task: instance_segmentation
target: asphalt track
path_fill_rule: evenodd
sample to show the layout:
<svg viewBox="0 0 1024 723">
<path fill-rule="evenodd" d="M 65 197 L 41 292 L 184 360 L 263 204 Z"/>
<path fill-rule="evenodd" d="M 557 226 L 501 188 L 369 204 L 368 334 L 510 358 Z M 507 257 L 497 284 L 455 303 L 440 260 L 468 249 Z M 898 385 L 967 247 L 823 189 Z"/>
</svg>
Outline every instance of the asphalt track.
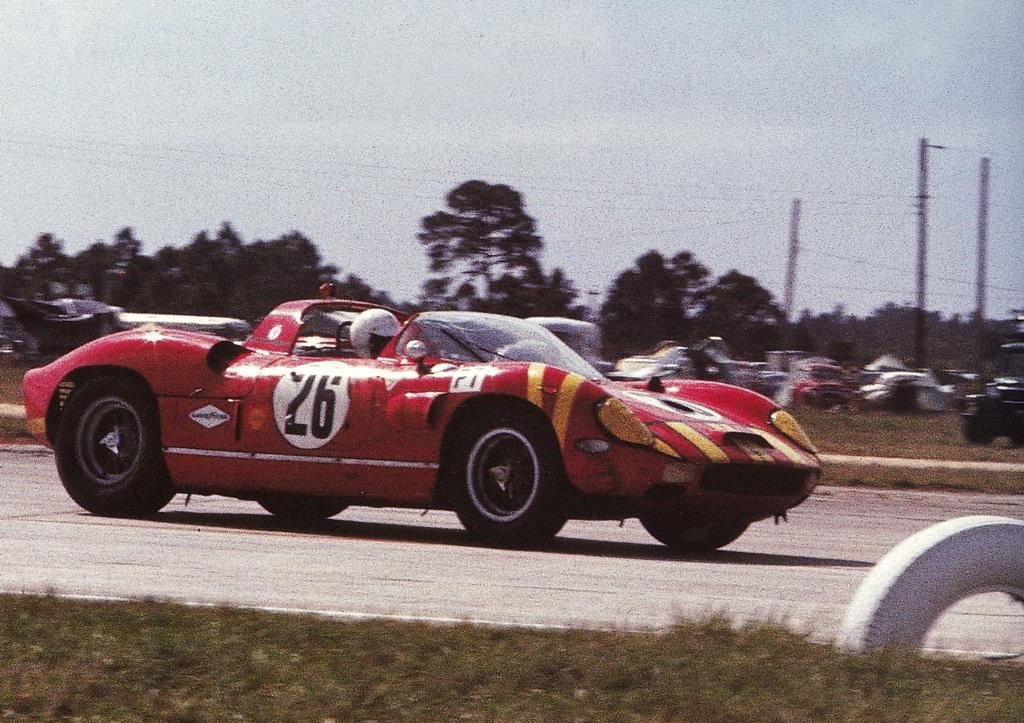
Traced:
<svg viewBox="0 0 1024 723">
<path fill-rule="evenodd" d="M 372 617 L 517 626 L 657 629 L 680 619 L 722 612 L 737 620 L 778 621 L 817 640 L 834 641 L 848 601 L 872 565 L 898 541 L 936 522 L 972 513 L 1024 518 L 1024 497 L 824 488 L 791 514 L 788 524 L 758 523 L 727 549 L 698 558 L 677 557 L 651 539 L 637 522 L 572 522 L 544 551 L 503 550 L 470 544 L 451 513 L 354 508 L 323 524 L 294 530 L 282 525 L 255 504 L 218 497 L 178 497 L 153 521 L 95 518 L 76 507 L 59 485 L 51 453 L 28 446 L 0 449 L 0 484 L 5 492 L 0 512 L 0 592 L 57 594 L 100 599 L 158 598 L 199 605 L 229 605 L 320 614 L 345 619 Z M 938 624 L 925 646 L 933 649 L 976 654 L 1024 652 L 1024 607 L 994 593 L 962 604 Z"/>
</svg>

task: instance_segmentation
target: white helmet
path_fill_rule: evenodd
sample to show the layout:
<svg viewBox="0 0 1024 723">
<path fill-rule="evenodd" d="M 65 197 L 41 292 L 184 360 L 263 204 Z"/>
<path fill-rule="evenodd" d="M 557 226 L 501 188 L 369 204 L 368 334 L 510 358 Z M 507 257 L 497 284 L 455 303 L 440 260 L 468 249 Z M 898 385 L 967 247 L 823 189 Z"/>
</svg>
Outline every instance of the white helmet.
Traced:
<svg viewBox="0 0 1024 723">
<path fill-rule="evenodd" d="M 400 324 L 395 315 L 385 309 L 373 308 L 362 312 L 353 320 L 350 330 L 350 339 L 353 348 L 360 357 L 371 358 L 376 358 L 385 345 L 399 330 Z"/>
</svg>

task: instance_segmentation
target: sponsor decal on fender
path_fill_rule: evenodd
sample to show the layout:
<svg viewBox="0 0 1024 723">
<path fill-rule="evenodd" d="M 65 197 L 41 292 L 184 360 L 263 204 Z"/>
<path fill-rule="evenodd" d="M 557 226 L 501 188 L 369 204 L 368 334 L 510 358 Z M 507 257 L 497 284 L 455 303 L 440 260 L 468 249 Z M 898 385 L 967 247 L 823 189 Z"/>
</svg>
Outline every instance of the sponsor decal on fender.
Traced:
<svg viewBox="0 0 1024 723">
<path fill-rule="evenodd" d="M 267 413 L 261 408 L 253 408 L 248 412 L 247 417 L 248 425 L 251 430 L 257 432 L 263 429 L 267 420 Z"/>
<path fill-rule="evenodd" d="M 470 393 L 482 391 L 485 379 L 489 376 L 489 372 L 485 370 L 472 370 L 453 374 L 451 378 L 449 391 L 453 393 Z"/>
<path fill-rule="evenodd" d="M 212 429 L 225 423 L 231 418 L 230 414 L 211 404 L 192 411 L 188 417 L 193 421 L 207 429 Z"/>
</svg>

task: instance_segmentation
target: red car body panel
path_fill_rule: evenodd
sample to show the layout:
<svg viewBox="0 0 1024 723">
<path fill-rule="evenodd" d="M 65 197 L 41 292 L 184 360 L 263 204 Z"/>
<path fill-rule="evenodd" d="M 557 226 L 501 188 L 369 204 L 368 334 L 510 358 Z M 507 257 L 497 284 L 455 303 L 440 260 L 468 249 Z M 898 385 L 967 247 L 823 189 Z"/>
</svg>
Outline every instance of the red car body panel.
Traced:
<svg viewBox="0 0 1024 723">
<path fill-rule="evenodd" d="M 357 311 L 373 306 L 356 302 L 311 300 L 286 303 L 266 316 L 243 347 L 209 335 L 167 330 L 133 330 L 98 339 L 25 376 L 25 406 L 32 430 L 45 443 L 53 445 L 67 386 L 98 372 L 115 371 L 142 379 L 157 399 L 163 455 L 176 491 L 224 494 L 248 498 L 278 491 L 344 498 L 354 504 L 427 506 L 432 503 L 445 460 L 445 437 L 474 404 L 533 405 L 550 420 L 570 484 L 585 495 L 638 502 L 666 480 L 671 464 L 693 475 L 670 483 L 682 489 L 693 516 L 712 515 L 717 519 L 751 521 L 783 512 L 806 498 L 818 479 L 818 459 L 769 423 L 773 402 L 747 390 L 711 382 L 674 381 L 660 394 L 643 387 L 589 379 L 547 364 L 511 361 L 432 365 L 432 360 L 415 361 L 396 354 L 394 341 L 380 359 L 318 358 L 294 353 L 302 321 L 312 310 Z M 657 439 L 655 446 L 636 446 L 619 442 L 598 422 L 597 405 L 610 397 L 620 399 Z M 771 467 L 796 476 L 800 483 L 776 493 L 731 489 L 733 470 L 752 476 Z M 587 439 L 611 443 L 605 452 L 584 451 Z M 701 484 L 708 475 L 725 480 L 718 488 Z"/>
<path fill-rule="evenodd" d="M 847 380 L 843 368 L 828 364 L 812 364 L 798 370 L 799 377 L 793 382 L 793 401 L 798 404 L 825 407 L 848 404 L 855 396 L 856 388 L 854 384 Z"/>
</svg>

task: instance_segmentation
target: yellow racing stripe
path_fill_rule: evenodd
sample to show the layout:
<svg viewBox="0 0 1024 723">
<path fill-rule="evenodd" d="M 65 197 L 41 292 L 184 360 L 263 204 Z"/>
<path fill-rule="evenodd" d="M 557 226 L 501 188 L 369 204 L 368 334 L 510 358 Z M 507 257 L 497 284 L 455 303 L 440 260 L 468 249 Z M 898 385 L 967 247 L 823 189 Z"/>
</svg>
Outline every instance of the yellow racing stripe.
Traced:
<svg viewBox="0 0 1024 723">
<path fill-rule="evenodd" d="M 544 374 L 546 366 L 541 363 L 531 363 L 528 368 L 527 379 L 527 397 L 528 401 L 539 407 L 543 408 L 543 401 L 541 389 Z"/>
<path fill-rule="evenodd" d="M 680 452 L 678 452 L 667 443 L 660 439 L 656 438 L 655 439 L 653 447 L 656 451 L 671 457 L 677 458 L 681 458 Z"/>
<path fill-rule="evenodd" d="M 708 438 L 690 426 L 682 422 L 667 422 L 667 426 L 680 434 L 707 456 L 713 462 L 730 462 L 728 455 L 724 451 Z"/>
<path fill-rule="evenodd" d="M 579 387 L 586 380 L 583 376 L 569 372 L 563 380 L 557 395 L 552 416 L 552 421 L 560 446 L 564 447 L 572 409 Z"/>
<path fill-rule="evenodd" d="M 789 444 L 781 438 L 766 432 L 764 430 L 751 428 L 751 431 L 756 433 L 766 440 L 770 444 L 795 464 L 802 466 L 809 466 L 808 456 Z"/>
</svg>

